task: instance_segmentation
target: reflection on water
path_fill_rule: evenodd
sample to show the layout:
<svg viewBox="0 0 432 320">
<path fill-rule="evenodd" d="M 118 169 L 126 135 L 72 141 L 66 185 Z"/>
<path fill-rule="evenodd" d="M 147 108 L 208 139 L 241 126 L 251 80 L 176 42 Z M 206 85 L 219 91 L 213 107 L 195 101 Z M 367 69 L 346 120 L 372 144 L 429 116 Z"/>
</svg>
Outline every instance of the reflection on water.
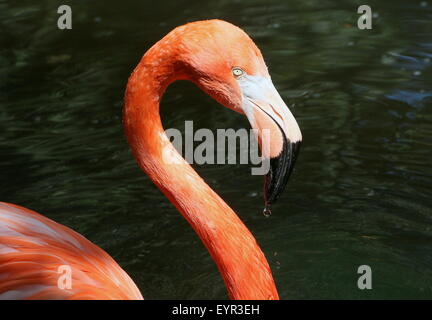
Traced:
<svg viewBox="0 0 432 320">
<path fill-rule="evenodd" d="M 357 30 L 356 1 L 201 1 L 175 1 L 168 5 L 159 1 L 81 1 L 73 5 L 73 31 L 60 31 L 56 27 L 58 1 L 52 0 L 19 2 L 0 0 L 0 199 L 34 209 L 76 230 L 109 252 L 131 275 L 147 298 L 226 298 L 226 292 L 215 265 L 190 227 L 136 165 L 123 136 L 121 121 L 122 96 L 128 76 L 145 50 L 175 26 L 194 20 L 219 17 L 239 25 L 253 37 L 265 56 L 275 84 L 297 118 L 304 135 L 302 152 L 286 192 L 274 209 L 270 220 L 262 216 L 262 178 L 251 176 L 247 165 L 222 165 L 195 166 L 208 182 L 238 213 L 252 231 L 268 257 L 282 298 L 432 298 L 432 205 L 431 194 L 432 172 L 432 1 L 369 1 L 375 14 L 373 30 Z M 161 106 L 164 126 L 182 128 L 185 120 L 194 120 L 194 127 L 223 128 L 249 127 L 247 121 L 240 116 L 219 106 L 189 83 L 178 83 L 171 86 Z M 363 264 L 371 265 L 373 273 L 373 291 L 357 290 L 357 267 Z"/>
</svg>

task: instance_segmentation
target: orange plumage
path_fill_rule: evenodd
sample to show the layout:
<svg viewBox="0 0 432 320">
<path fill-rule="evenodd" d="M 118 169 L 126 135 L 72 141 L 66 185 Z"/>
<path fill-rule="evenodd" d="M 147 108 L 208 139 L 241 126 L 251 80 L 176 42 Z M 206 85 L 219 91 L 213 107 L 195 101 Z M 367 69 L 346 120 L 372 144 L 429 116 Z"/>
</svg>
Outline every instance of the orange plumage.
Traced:
<svg viewBox="0 0 432 320">
<path fill-rule="evenodd" d="M 301 137 L 297 124 L 272 85 L 265 63 L 259 50 L 248 36 L 239 28 L 219 19 L 192 23 L 176 28 L 147 51 L 129 79 L 126 92 L 123 118 L 126 136 L 139 165 L 180 212 L 196 232 L 214 259 L 226 285 L 230 299 L 278 299 L 278 295 L 267 260 L 250 232 L 234 212 L 202 179 L 195 171 L 177 152 L 164 133 L 159 114 L 159 103 L 168 85 L 177 80 L 190 80 L 215 99 L 225 106 L 241 113 L 246 113 L 253 126 L 269 128 L 275 138 L 271 149 L 276 156 L 284 149 L 282 134 L 297 143 Z M 32 211 L 15 205 L 0 202 L 0 299 L 142 299 L 141 295 L 136 286 L 129 277 L 108 254 L 75 232 Z M 62 289 L 58 287 L 59 274 L 58 267 L 63 265 L 71 266 L 72 273 L 72 289 Z M 232 71 L 234 67 L 242 67 L 252 86 L 263 86 L 264 93 L 254 97 L 254 91 L 246 86 L 242 79 L 234 77 Z M 252 101 L 248 109 L 244 107 L 246 99 Z"/>
<path fill-rule="evenodd" d="M 141 294 L 131 279 L 107 253 L 76 232 L 45 217 L 35 212 L 16 205 L 0 202 L 0 299 L 142 299 Z M 62 289 L 58 287 L 59 273 L 59 266 L 71 266 L 72 289 Z"/>
</svg>

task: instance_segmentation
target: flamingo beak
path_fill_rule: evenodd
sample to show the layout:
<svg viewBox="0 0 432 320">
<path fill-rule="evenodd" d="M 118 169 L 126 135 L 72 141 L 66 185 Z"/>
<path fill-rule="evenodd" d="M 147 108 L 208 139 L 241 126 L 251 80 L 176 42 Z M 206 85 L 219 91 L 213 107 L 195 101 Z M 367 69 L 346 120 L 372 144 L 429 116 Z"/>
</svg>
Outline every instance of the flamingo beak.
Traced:
<svg viewBox="0 0 432 320">
<path fill-rule="evenodd" d="M 262 161 L 268 161 L 269 165 L 265 177 L 264 191 L 266 211 L 279 197 L 285 188 L 291 174 L 298 155 L 302 138 L 300 129 L 294 117 L 278 93 L 269 77 L 244 75 L 238 82 L 242 93 L 242 108 L 256 134 L 257 139 L 261 149 Z"/>
</svg>

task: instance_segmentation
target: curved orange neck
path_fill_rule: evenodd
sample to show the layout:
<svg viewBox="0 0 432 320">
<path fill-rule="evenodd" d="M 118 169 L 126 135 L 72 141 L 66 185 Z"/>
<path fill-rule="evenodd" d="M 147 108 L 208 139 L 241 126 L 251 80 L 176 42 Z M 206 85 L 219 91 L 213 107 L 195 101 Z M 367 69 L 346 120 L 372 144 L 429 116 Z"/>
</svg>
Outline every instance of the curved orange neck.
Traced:
<svg viewBox="0 0 432 320">
<path fill-rule="evenodd" d="M 164 132 L 161 122 L 159 111 L 159 102 L 167 86 L 175 80 L 188 78 L 182 76 L 182 71 L 177 68 L 172 60 L 172 54 L 158 48 L 156 43 L 145 55 L 130 77 L 127 86 L 123 119 L 127 138 L 139 165 L 175 206 L 189 223 L 198 235 L 210 253 L 217 265 L 226 285 L 230 299 L 278 299 L 278 295 L 269 266 L 254 237 L 233 211 L 203 180 L 175 149 L 170 142 Z"/>
</svg>

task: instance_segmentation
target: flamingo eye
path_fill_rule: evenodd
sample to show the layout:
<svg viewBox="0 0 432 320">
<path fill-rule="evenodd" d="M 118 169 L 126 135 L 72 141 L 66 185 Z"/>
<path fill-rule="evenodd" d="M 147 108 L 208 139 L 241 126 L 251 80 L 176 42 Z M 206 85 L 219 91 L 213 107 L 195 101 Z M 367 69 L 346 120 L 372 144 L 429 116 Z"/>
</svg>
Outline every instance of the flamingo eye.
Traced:
<svg viewBox="0 0 432 320">
<path fill-rule="evenodd" d="M 239 77 L 243 75 L 244 73 L 244 72 L 241 68 L 237 67 L 234 67 L 232 70 L 232 72 L 235 77 Z"/>
</svg>

